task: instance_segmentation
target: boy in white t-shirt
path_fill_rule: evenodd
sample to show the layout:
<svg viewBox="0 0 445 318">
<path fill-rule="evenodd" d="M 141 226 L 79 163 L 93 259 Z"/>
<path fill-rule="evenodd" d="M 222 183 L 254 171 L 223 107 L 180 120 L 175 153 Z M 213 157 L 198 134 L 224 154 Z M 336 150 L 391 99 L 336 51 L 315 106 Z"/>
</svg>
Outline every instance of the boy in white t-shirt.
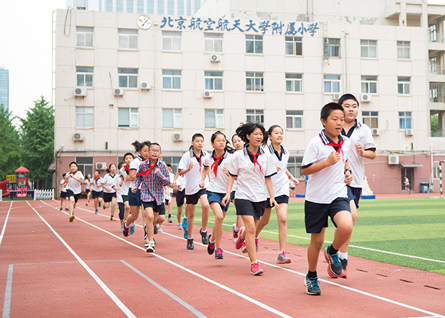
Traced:
<svg viewBox="0 0 445 318">
<path fill-rule="evenodd" d="M 321 111 L 321 121 L 324 127 L 319 134 L 308 143 L 304 154 L 301 172 L 305 175 L 309 175 L 305 199 L 305 219 L 306 231 L 311 234 L 311 240 L 308 249 L 308 261 L 309 269 L 304 282 L 307 294 L 312 295 L 321 295 L 317 274 L 317 268 L 319 253 L 324 241 L 325 230 L 328 225 L 329 216 L 338 230 L 332 244 L 327 247 L 324 253 L 326 260 L 329 264 L 329 270 L 334 274 L 339 276 L 342 272 L 342 267 L 338 255 L 338 250 L 349 238 L 352 232 L 353 223 L 350 211 L 350 207 L 346 183 L 351 184 L 352 176 L 348 163 L 348 155 L 351 142 L 347 137 L 341 135 L 344 123 L 344 110 L 339 104 L 331 102 L 325 105 Z"/>
<path fill-rule="evenodd" d="M 64 210 L 63 209 L 63 204 L 66 200 L 65 209 L 68 210 L 69 210 L 68 205 L 69 205 L 67 195 L 67 182 L 65 179 L 65 173 L 61 176 L 63 176 L 63 178 L 60 182 L 60 187 L 61 191 L 60 196 L 60 211 Z"/>
<path fill-rule="evenodd" d="M 81 185 L 84 179 L 82 172 L 78 171 L 77 163 L 73 161 L 69 164 L 70 171 L 65 174 L 65 179 L 67 182 L 67 196 L 70 200 L 69 209 L 69 221 L 72 223 L 75 217 L 73 213 L 81 193 Z"/>
</svg>

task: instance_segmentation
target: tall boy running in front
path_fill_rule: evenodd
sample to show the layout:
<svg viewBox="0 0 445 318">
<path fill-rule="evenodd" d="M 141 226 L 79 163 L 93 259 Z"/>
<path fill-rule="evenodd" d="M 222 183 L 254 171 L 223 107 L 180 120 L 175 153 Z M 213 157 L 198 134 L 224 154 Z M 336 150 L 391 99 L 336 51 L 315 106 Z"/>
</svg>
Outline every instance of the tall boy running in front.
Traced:
<svg viewBox="0 0 445 318">
<path fill-rule="evenodd" d="M 301 172 L 305 175 L 310 175 L 307 186 L 305 201 L 305 223 L 307 233 L 311 233 L 311 239 L 308 249 L 308 262 L 309 268 L 304 284 L 309 295 L 321 295 L 317 274 L 317 268 L 319 253 L 323 245 L 325 230 L 328 225 L 328 216 L 333 221 L 337 231 L 332 244 L 327 247 L 324 253 L 330 269 L 335 275 L 341 275 L 342 269 L 338 256 L 338 249 L 349 239 L 353 226 L 346 184 L 350 184 L 352 180 L 351 172 L 348 167 L 347 157 L 351 143 L 348 138 L 340 134 L 344 125 L 344 110 L 338 103 L 329 103 L 321 109 L 321 122 L 324 127 L 319 134 L 310 141 L 304 153 Z"/>
</svg>

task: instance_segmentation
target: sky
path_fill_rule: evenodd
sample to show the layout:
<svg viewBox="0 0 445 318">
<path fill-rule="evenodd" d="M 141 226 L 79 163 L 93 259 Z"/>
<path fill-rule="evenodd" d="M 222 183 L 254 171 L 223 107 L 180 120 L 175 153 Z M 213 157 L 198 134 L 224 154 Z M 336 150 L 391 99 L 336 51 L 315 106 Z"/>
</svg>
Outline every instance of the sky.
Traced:
<svg viewBox="0 0 445 318">
<path fill-rule="evenodd" d="M 15 116 L 25 118 L 27 109 L 34 106 L 34 101 L 39 100 L 42 95 L 51 103 L 51 78 L 52 46 L 52 10 L 59 8 L 65 8 L 66 0 L 34 0 L 10 1 L 0 0 L 0 65 L 9 70 L 10 91 L 9 96 L 9 111 Z"/>
</svg>

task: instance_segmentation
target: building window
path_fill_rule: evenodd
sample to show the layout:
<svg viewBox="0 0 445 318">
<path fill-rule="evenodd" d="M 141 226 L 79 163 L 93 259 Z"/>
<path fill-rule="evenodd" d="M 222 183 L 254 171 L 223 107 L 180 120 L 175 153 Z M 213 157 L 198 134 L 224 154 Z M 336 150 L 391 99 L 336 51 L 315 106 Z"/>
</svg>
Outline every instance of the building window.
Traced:
<svg viewBox="0 0 445 318">
<path fill-rule="evenodd" d="M 182 49 L 182 32 L 168 31 L 162 31 L 163 49 L 163 50 L 168 51 L 181 51 Z"/>
<path fill-rule="evenodd" d="M 303 128 L 303 111 L 289 110 L 287 110 L 286 113 L 286 128 L 289 129 L 298 129 Z"/>
<path fill-rule="evenodd" d="M 144 0 L 137 0 L 137 13 L 145 13 L 144 6 Z M 153 0 L 149 1 L 149 5 L 150 7 L 150 2 L 154 1 Z"/>
<path fill-rule="evenodd" d="M 397 41 L 397 58 L 400 59 L 410 59 L 410 42 Z"/>
<path fill-rule="evenodd" d="M 204 44 L 205 52 L 219 53 L 223 52 L 223 34 L 215 33 L 204 33 Z"/>
<path fill-rule="evenodd" d="M 251 72 L 246 72 L 246 90 L 249 91 L 263 91 L 263 73 Z"/>
<path fill-rule="evenodd" d="M 285 54 L 288 55 L 296 55 L 301 56 L 302 54 L 302 37 L 285 37 Z"/>
<path fill-rule="evenodd" d="M 90 174 L 92 178 L 94 174 L 94 158 L 92 157 L 76 157 L 75 160 L 77 164 L 78 170 L 81 171 L 85 179 L 86 179 L 87 175 Z"/>
<path fill-rule="evenodd" d="M 116 0 L 116 12 L 123 12 L 123 0 Z"/>
<path fill-rule="evenodd" d="M 119 108 L 118 111 L 118 127 L 126 127 L 137 128 L 138 126 L 138 109 L 136 108 Z"/>
<path fill-rule="evenodd" d="M 264 124 L 264 111 L 262 110 L 246 110 L 246 121 L 255 123 L 256 122 L 263 124 Z"/>
<path fill-rule="evenodd" d="M 138 49 L 138 30 L 128 29 L 118 29 L 118 37 L 119 49 Z"/>
<path fill-rule="evenodd" d="M 181 159 L 181 157 L 177 157 L 167 156 L 169 157 L 162 156 L 162 159 L 166 164 L 170 164 L 172 167 L 172 173 L 175 175 L 178 169 L 179 163 Z"/>
<path fill-rule="evenodd" d="M 128 88 L 137 88 L 138 76 L 138 69 L 133 69 L 119 68 L 118 71 L 119 87 Z"/>
<path fill-rule="evenodd" d="M 410 129 L 412 128 L 411 121 L 412 117 L 411 116 L 411 112 L 399 112 L 399 129 Z"/>
<path fill-rule="evenodd" d="M 434 24 L 429 24 L 428 29 L 428 38 L 429 42 L 436 42 L 437 40 L 437 32 L 436 25 Z"/>
<path fill-rule="evenodd" d="M 340 57 L 340 39 L 336 39 L 326 38 L 324 40 L 324 56 L 327 57 Z"/>
<path fill-rule="evenodd" d="M 105 11 L 112 12 L 113 12 L 113 1 L 111 0 L 106 0 L 105 5 Z"/>
<path fill-rule="evenodd" d="M 293 74 L 287 73 L 286 75 L 285 73 L 286 83 L 286 91 L 289 92 L 302 92 L 302 74 Z"/>
<path fill-rule="evenodd" d="M 324 93 L 340 93 L 341 87 L 340 79 L 340 75 L 324 75 Z"/>
<path fill-rule="evenodd" d="M 94 108 L 92 107 L 76 107 L 76 128 L 93 128 L 94 126 Z"/>
<path fill-rule="evenodd" d="M 437 58 L 435 57 L 429 57 L 429 71 L 432 73 L 437 74 Z M 438 73 L 441 74 L 443 74 L 443 72 Z"/>
<path fill-rule="evenodd" d="M 295 178 L 300 179 L 305 177 L 301 174 L 301 169 L 302 161 L 303 157 L 291 157 L 293 156 L 289 157 L 287 168 L 290 173 L 291 173 Z"/>
<path fill-rule="evenodd" d="M 93 67 L 76 67 L 77 85 L 77 86 L 92 87 L 93 87 Z"/>
<path fill-rule="evenodd" d="M 164 0 L 157 0 L 157 14 L 161 15 L 164 14 Z"/>
<path fill-rule="evenodd" d="M 206 109 L 205 112 L 205 128 L 224 128 L 224 119 L 223 110 L 212 110 Z"/>
<path fill-rule="evenodd" d="M 180 90 L 181 88 L 181 70 L 162 70 L 163 84 L 163 89 L 176 90 Z"/>
<path fill-rule="evenodd" d="M 180 109 L 163 109 L 162 123 L 162 127 L 165 128 L 182 128 L 182 110 Z"/>
<path fill-rule="evenodd" d="M 245 35 L 246 43 L 246 53 L 257 54 L 263 54 L 263 36 L 261 35 Z"/>
<path fill-rule="evenodd" d="M 378 112 L 368 111 L 363 111 L 362 114 L 362 119 L 363 123 L 367 125 L 368 127 L 372 129 L 375 128 L 379 128 L 378 121 Z"/>
<path fill-rule="evenodd" d="M 219 91 L 223 90 L 223 72 L 207 71 L 205 71 L 205 90 L 219 90 Z"/>
<path fill-rule="evenodd" d="M 127 0 L 127 4 L 126 11 L 128 13 L 133 13 L 134 11 L 134 2 L 131 0 Z"/>
<path fill-rule="evenodd" d="M 377 41 L 375 40 L 361 40 L 361 57 L 364 58 L 377 58 Z"/>
<path fill-rule="evenodd" d="M 77 47 L 89 48 L 93 48 L 94 46 L 94 28 L 92 27 L 76 27 L 77 43 Z"/>
<path fill-rule="evenodd" d="M 361 92 L 364 93 L 377 94 L 377 76 L 362 76 L 361 79 Z"/>
<path fill-rule="evenodd" d="M 410 77 L 398 77 L 398 94 L 409 95 L 410 95 Z"/>
</svg>

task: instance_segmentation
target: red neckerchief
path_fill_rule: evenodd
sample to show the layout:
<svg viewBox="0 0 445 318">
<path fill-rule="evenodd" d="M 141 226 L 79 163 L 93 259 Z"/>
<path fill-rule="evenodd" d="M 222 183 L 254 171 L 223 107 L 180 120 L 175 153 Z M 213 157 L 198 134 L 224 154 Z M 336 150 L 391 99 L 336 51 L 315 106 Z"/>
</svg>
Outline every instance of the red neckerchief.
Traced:
<svg viewBox="0 0 445 318">
<path fill-rule="evenodd" d="M 341 139 L 338 145 L 337 143 L 336 143 L 332 141 L 326 145 L 330 146 L 335 147 L 337 148 L 336 153 L 341 153 L 343 162 L 345 161 L 344 158 L 344 153 L 342 149 L 342 146 L 344 142 L 344 139 Z"/>
<path fill-rule="evenodd" d="M 97 187 L 97 183 L 100 178 L 100 176 L 96 178 L 94 178 L 94 179 Z"/>
<path fill-rule="evenodd" d="M 199 163 L 199 170 L 201 174 L 201 162 L 202 156 L 199 156 L 199 157 L 195 155 L 195 157 Z"/>
<path fill-rule="evenodd" d="M 216 178 L 217 176 L 217 172 L 219 164 L 219 161 L 223 159 L 224 157 L 225 156 L 215 157 L 217 156 L 212 156 L 212 157 L 214 160 L 213 165 L 212 163 L 211 168 L 213 171 Z"/>
<path fill-rule="evenodd" d="M 145 178 L 149 178 L 148 177 L 151 171 L 157 164 L 156 163 L 152 165 L 148 164 L 149 168 L 149 169 L 146 170 L 139 173 L 138 175 L 141 176 L 145 175 Z"/>
<path fill-rule="evenodd" d="M 258 163 L 257 158 L 260 154 L 260 153 L 255 154 L 251 153 L 248 154 L 250 155 L 253 157 L 254 169 L 255 172 L 255 166 L 256 164 L 259 166 L 261 173 L 262 171 L 262 169 L 260 164 Z"/>
<path fill-rule="evenodd" d="M 130 169 L 125 165 L 124 167 L 128 175 L 130 173 Z"/>
</svg>

